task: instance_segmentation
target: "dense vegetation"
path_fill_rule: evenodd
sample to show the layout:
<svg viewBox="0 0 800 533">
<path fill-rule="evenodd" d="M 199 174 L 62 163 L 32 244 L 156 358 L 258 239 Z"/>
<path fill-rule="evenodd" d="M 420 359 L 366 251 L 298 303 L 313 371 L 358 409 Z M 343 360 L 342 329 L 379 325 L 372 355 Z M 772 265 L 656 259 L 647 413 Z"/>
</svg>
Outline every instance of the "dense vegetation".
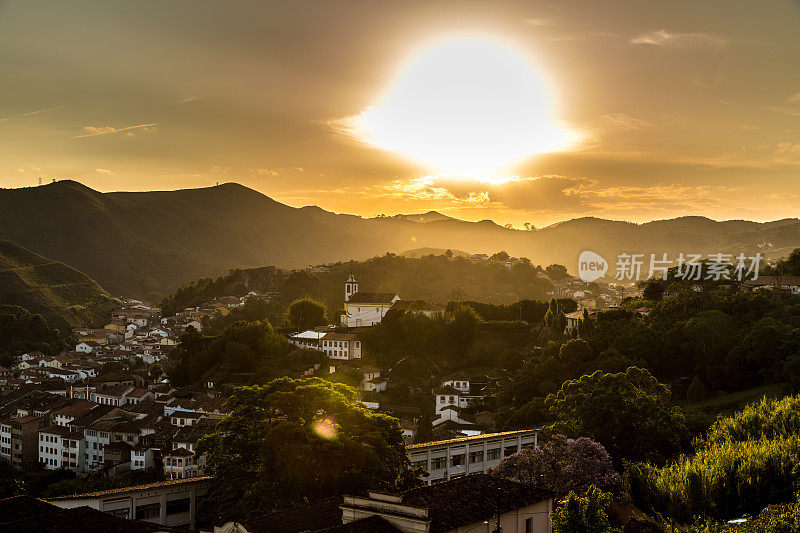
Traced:
<svg viewBox="0 0 800 533">
<path fill-rule="evenodd" d="M 206 517 L 219 521 L 234 518 L 239 519 L 294 505 L 300 501 L 311 501 L 343 493 L 358 494 L 368 489 L 383 490 L 398 490 L 418 483 L 414 474 L 409 473 L 401 433 L 396 419 L 369 410 L 358 400 L 354 389 L 317 378 L 296 380 L 281 378 L 264 385 L 237 389 L 227 404 L 233 413 L 219 424 L 216 432 L 200 440 L 199 453 L 207 453 L 209 471 L 215 477 L 203 511 Z"/>
<path fill-rule="evenodd" d="M 105 291 L 94 281 L 78 270 L 34 253 L 10 241 L 0 241 L 0 305 L 18 306 L 24 308 L 32 314 L 42 315 L 51 326 L 66 334 L 70 327 L 90 325 L 102 325 L 103 321 L 107 320 L 114 303 Z"/>
<path fill-rule="evenodd" d="M 661 468 L 645 464 L 634 465 L 629 472 L 632 499 L 643 508 L 660 513 L 684 523 L 690 522 L 694 515 L 728 519 L 748 513 L 756 513 L 768 503 L 791 501 L 800 476 L 800 396 L 791 396 L 778 400 L 765 399 L 729 417 L 718 419 L 706 434 L 695 441 L 693 454 L 683 456 Z"/>
<path fill-rule="evenodd" d="M 13 362 L 13 357 L 28 351 L 40 351 L 47 354 L 57 353 L 64 345 L 60 332 L 49 327 L 46 320 L 40 315 L 33 315 L 21 307 L 5 305 L 0 305 L 0 366 L 10 367 Z"/>
<path fill-rule="evenodd" d="M 181 342 L 170 355 L 170 367 L 166 371 L 171 383 L 180 386 L 196 383 L 202 378 L 212 374 L 217 379 L 251 383 L 286 375 L 298 375 L 316 363 L 322 363 L 326 357 L 316 350 L 302 350 L 290 344 L 284 336 L 276 332 L 267 320 L 259 322 L 236 322 L 224 328 L 217 336 L 202 335 L 191 328 L 181 337 Z"/>
<path fill-rule="evenodd" d="M 167 316 L 187 307 L 195 306 L 219 296 L 232 295 L 241 296 L 250 291 L 278 293 L 273 303 L 273 315 L 269 318 L 274 322 L 292 301 L 307 296 L 322 302 L 334 319 L 335 312 L 343 307 L 344 282 L 351 273 L 358 279 L 360 290 L 367 292 L 396 292 L 405 300 L 424 300 L 430 303 L 445 304 L 452 300 L 474 300 L 482 302 L 510 304 L 524 298 L 543 300 L 553 284 L 543 275 L 543 270 L 527 261 L 518 262 L 509 269 L 500 261 L 472 262 L 464 258 L 444 255 L 415 258 L 387 254 L 360 262 L 335 263 L 320 272 L 302 271 L 285 272 L 271 267 L 248 270 L 238 270 L 215 279 L 204 278 L 180 287 L 175 293 L 162 301 L 161 306 Z M 536 318 L 537 309 L 526 303 L 521 311 L 531 318 Z M 512 320 L 519 319 L 520 309 L 513 308 L 502 313 L 507 316 L 513 314 Z"/>
<path fill-rule="evenodd" d="M 673 286 L 658 300 L 630 299 L 619 309 L 601 312 L 585 327 L 579 326 L 576 339 L 559 335 L 560 325 L 546 330 L 547 338 L 526 357 L 521 367 L 501 391 L 500 403 L 504 424 L 509 427 L 525 427 L 548 422 L 550 415 L 544 403 L 545 398 L 559 389 L 563 383 L 600 370 L 608 373 L 623 372 L 630 366 L 645 368 L 661 382 L 671 384 L 672 399 L 681 402 L 690 400 L 695 402 L 725 392 L 737 391 L 772 384 L 781 384 L 795 390 L 800 389 L 800 296 L 774 291 L 745 292 L 734 286 L 708 286 L 700 293 L 690 287 Z M 700 413 L 694 413 L 689 423 L 694 432 L 702 430 L 713 420 Z M 645 316 L 633 310 L 645 305 L 651 309 Z"/>
</svg>

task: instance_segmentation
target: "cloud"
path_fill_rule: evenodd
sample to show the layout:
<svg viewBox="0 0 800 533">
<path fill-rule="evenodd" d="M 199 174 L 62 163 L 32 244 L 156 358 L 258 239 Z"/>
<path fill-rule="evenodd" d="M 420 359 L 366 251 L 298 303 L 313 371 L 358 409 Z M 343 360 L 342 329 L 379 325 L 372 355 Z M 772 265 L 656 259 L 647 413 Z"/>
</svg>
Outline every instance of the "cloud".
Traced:
<svg viewBox="0 0 800 533">
<path fill-rule="evenodd" d="M 120 128 L 116 128 L 111 126 L 84 126 L 83 129 L 86 133 L 81 135 L 73 136 L 72 139 L 103 135 L 121 133 L 127 136 L 134 136 L 133 130 L 139 130 L 146 132 L 155 131 L 160 123 L 148 123 Z"/>
<path fill-rule="evenodd" d="M 183 98 L 178 101 L 177 104 L 184 104 L 192 102 L 198 100 L 200 97 L 192 95 Z"/>
<path fill-rule="evenodd" d="M 619 129 L 623 129 L 639 131 L 644 131 L 654 129 L 654 124 L 643 119 L 632 116 L 625 113 L 613 113 L 602 116 L 602 118 L 609 124 Z"/>
<path fill-rule="evenodd" d="M 273 177 L 281 175 L 281 173 L 286 171 L 293 172 L 303 172 L 304 168 L 301 166 L 293 166 L 291 167 L 284 167 L 269 169 L 271 168 L 259 168 L 251 169 L 251 172 L 258 175 L 270 176 Z"/>
<path fill-rule="evenodd" d="M 231 171 L 230 167 L 224 167 L 220 165 L 214 164 L 209 168 L 209 172 L 214 173 L 227 173 Z"/>
<path fill-rule="evenodd" d="M 58 106 L 41 109 L 19 114 L 4 118 L 0 118 L 0 122 L 8 121 L 16 118 L 20 118 L 32 116 L 41 114 L 61 109 L 67 106 L 64 105 L 60 105 Z"/>
<path fill-rule="evenodd" d="M 800 92 L 799 92 L 790 96 L 787 100 L 788 103 L 800 103 Z"/>
<path fill-rule="evenodd" d="M 277 176 L 281 175 L 279 171 L 274 169 L 259 168 L 257 169 L 253 169 L 255 173 L 259 175 L 272 176 Z"/>
<path fill-rule="evenodd" d="M 108 175 L 114 175 L 117 174 L 113 171 L 109 169 L 100 168 L 96 168 L 95 171 L 96 173 Z"/>
<path fill-rule="evenodd" d="M 444 176 L 428 176 L 394 181 L 364 188 L 340 190 L 339 194 L 376 200 L 412 201 L 420 205 L 428 204 L 431 208 L 447 210 L 462 210 L 525 214 L 524 216 L 553 215 L 572 217 L 592 214 L 601 215 L 606 211 L 618 213 L 638 213 L 642 211 L 679 212 L 695 212 L 720 206 L 724 200 L 724 195 L 739 192 L 741 188 L 722 186 L 685 186 L 669 184 L 659 184 L 651 186 L 623 186 L 605 187 L 597 180 L 585 177 L 574 177 L 559 175 L 545 175 L 532 177 L 510 177 L 493 181 L 459 180 Z"/>
<path fill-rule="evenodd" d="M 800 157 L 800 143 L 781 142 L 777 145 L 776 149 L 776 153 L 780 155 L 794 157 Z"/>
<path fill-rule="evenodd" d="M 630 43 L 636 45 L 650 45 L 664 48 L 679 49 L 698 48 L 702 47 L 719 49 L 728 45 L 729 41 L 726 37 L 721 36 L 711 33 L 705 33 L 701 32 L 695 33 L 671 32 L 663 29 L 652 32 L 641 34 L 630 39 Z"/>
</svg>

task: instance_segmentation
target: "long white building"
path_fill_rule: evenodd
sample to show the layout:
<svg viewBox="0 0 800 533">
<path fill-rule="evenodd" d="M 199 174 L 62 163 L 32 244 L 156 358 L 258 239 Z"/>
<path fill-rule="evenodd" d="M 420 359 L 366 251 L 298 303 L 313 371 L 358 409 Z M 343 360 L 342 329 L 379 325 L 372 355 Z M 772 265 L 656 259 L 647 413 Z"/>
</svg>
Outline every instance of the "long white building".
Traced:
<svg viewBox="0 0 800 533">
<path fill-rule="evenodd" d="M 538 446 L 538 432 L 534 429 L 486 434 L 411 445 L 405 447 L 412 466 L 425 468 L 430 474 L 427 480 L 428 484 L 444 481 L 475 473 L 483 473 L 498 465 L 503 458 L 519 451 L 525 446 Z"/>
</svg>

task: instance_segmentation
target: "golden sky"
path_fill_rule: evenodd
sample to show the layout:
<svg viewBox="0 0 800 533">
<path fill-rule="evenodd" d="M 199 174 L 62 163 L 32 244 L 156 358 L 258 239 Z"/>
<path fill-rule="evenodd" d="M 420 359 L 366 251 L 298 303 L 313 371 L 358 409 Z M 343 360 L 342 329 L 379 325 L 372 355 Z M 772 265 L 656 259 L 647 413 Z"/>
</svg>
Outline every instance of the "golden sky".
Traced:
<svg viewBox="0 0 800 533">
<path fill-rule="evenodd" d="M 234 180 L 293 206 L 309 205 L 366 216 L 436 210 L 460 218 L 539 226 L 584 215 L 641 221 L 685 215 L 771 220 L 800 214 L 800 3 L 793 1 L 503 1 L 265 1 L 139 0 L 135 2 L 0 0 L 0 187 L 34 186 L 37 179 L 72 178 L 101 191 L 191 188 Z M 458 72 L 413 66 L 416 59 L 447 39 L 501 44 L 530 68 L 531 78 L 502 76 L 503 55 L 460 59 Z M 484 151 L 474 147 L 492 145 L 488 154 L 521 144 L 532 148 L 510 166 L 467 177 L 468 169 L 439 168 L 430 161 L 483 161 Z M 373 142 L 353 130 L 357 120 L 376 116 L 395 129 L 404 120 L 403 138 L 388 133 Z M 461 100 L 486 93 L 498 95 L 457 114 Z M 572 143 L 550 143 L 560 131 L 573 135 Z M 526 119 L 541 111 L 535 130 L 526 129 Z M 402 74 L 416 67 L 417 76 L 407 85 Z M 392 89 L 406 86 L 404 96 L 392 100 Z M 397 146 L 409 147 L 415 154 L 391 150 Z M 509 94 L 523 94 L 519 105 Z"/>
</svg>

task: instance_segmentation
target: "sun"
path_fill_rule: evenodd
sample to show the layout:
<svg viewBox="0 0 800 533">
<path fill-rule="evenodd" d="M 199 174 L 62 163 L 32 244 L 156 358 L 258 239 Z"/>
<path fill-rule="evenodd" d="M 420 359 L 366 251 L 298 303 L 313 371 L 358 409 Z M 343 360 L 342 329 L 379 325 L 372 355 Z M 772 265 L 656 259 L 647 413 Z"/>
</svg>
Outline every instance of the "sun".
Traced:
<svg viewBox="0 0 800 533">
<path fill-rule="evenodd" d="M 351 132 L 370 145 L 400 154 L 436 172 L 464 176 L 483 176 L 505 170 L 533 155 L 564 149 L 573 140 L 573 134 L 557 125 L 554 115 L 553 95 L 550 86 L 531 62 L 521 53 L 503 42 L 485 37 L 468 36 L 451 38 L 432 44 L 403 64 L 394 80 L 379 99 L 351 122 Z"/>
</svg>

